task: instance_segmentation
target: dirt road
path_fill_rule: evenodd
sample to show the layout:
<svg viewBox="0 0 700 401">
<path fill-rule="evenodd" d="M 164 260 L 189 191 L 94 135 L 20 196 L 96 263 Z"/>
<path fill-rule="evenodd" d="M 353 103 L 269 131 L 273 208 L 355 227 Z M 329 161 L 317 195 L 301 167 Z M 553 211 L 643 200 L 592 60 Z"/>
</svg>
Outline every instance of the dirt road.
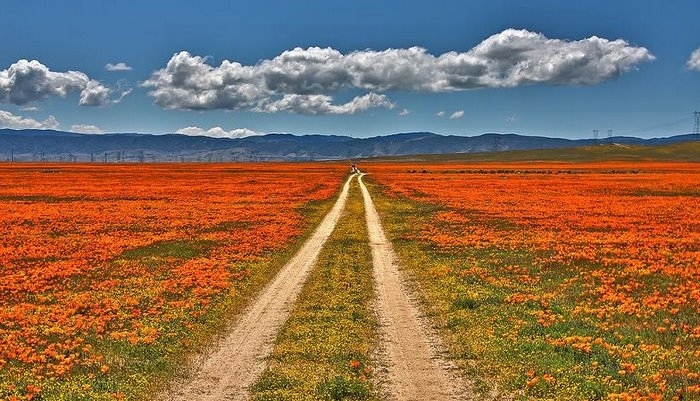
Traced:
<svg viewBox="0 0 700 401">
<path fill-rule="evenodd" d="M 390 242 L 386 238 L 379 216 L 361 175 L 359 181 L 363 195 L 370 242 L 372 252 L 377 294 L 377 307 L 382 334 L 382 351 L 388 371 L 386 390 L 390 399 L 401 400 L 459 400 L 467 398 L 467 387 L 463 380 L 455 374 L 453 368 L 439 356 L 439 344 L 436 336 L 421 320 L 419 309 L 409 296 L 409 292 L 397 266 L 397 260 Z"/>
<path fill-rule="evenodd" d="M 243 313 L 220 344 L 216 346 L 214 352 L 206 357 L 192 378 L 184 385 L 173 389 L 161 398 L 165 400 L 245 400 L 248 396 L 248 388 L 260 376 L 266 365 L 266 360 L 273 348 L 275 338 L 279 330 L 289 316 L 290 310 L 310 270 L 315 263 L 321 249 L 334 228 L 344 208 L 350 183 L 356 175 L 352 175 L 346 182 L 338 199 L 332 209 L 325 217 L 319 226 L 294 257 L 280 271 L 259 296 Z"/>
</svg>

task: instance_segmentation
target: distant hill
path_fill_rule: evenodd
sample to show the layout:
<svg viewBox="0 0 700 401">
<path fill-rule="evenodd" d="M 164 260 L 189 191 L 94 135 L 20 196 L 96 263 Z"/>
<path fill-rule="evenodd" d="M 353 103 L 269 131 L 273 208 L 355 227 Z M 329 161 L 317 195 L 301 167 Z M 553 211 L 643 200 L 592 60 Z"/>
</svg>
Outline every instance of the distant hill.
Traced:
<svg viewBox="0 0 700 401">
<path fill-rule="evenodd" d="M 0 160 L 89 161 L 127 162 L 150 161 L 248 161 L 285 160 L 289 161 L 350 159 L 423 154 L 442 154 L 496 152 L 518 150 L 573 148 L 596 145 L 593 139 L 575 140 L 513 134 L 488 133 L 472 137 L 460 136 L 449 136 L 426 132 L 400 133 L 369 138 L 356 138 L 334 135 L 312 135 L 272 134 L 233 139 L 175 134 L 156 135 L 127 133 L 94 135 L 48 130 L 22 130 L 0 129 Z M 644 139 L 632 137 L 613 137 L 611 142 L 626 145 L 664 145 L 694 140 L 693 135 L 686 134 L 664 138 Z"/>
<path fill-rule="evenodd" d="M 599 146 L 592 146 L 558 149 L 547 149 L 515 150 L 504 152 L 488 152 L 441 154 L 429 154 L 379 157 L 365 160 L 359 160 L 360 163 L 370 160 L 377 162 L 409 162 L 413 163 L 494 162 L 501 163 L 518 162 L 541 162 L 545 161 L 575 163 L 618 161 L 662 161 L 685 162 L 700 162 L 700 140 L 690 142 L 681 142 L 659 145 L 645 145 L 603 144 Z"/>
</svg>

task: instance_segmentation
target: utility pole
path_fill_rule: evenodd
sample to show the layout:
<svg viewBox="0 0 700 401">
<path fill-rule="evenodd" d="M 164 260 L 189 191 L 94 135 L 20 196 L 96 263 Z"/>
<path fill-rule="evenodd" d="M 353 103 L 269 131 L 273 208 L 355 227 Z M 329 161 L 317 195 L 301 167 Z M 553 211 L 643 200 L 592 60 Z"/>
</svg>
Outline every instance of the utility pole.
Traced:
<svg viewBox="0 0 700 401">
<path fill-rule="evenodd" d="M 693 134 L 696 140 L 700 141 L 700 112 L 696 111 L 692 114 L 694 114 L 694 118 L 695 122 L 693 132 Z"/>
<path fill-rule="evenodd" d="M 608 144 L 612 144 L 613 143 L 612 139 L 612 135 L 613 131 L 612 129 L 608 129 L 607 132 L 607 140 Z"/>
<path fill-rule="evenodd" d="M 599 144 L 599 131 L 598 129 L 594 129 L 593 132 L 593 136 L 594 144 L 597 145 Z"/>
</svg>

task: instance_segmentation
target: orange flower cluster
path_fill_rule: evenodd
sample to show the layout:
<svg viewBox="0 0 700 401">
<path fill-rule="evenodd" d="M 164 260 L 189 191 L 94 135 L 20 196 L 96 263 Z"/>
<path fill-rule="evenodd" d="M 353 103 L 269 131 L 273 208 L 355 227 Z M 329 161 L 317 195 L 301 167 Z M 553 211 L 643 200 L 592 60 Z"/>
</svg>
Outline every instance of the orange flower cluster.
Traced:
<svg viewBox="0 0 700 401">
<path fill-rule="evenodd" d="M 64 377 L 77 368 L 104 375 L 111 369 L 95 345 L 104 340 L 127 342 L 132 345 L 153 343 L 166 334 L 189 329 L 191 320 L 206 313 L 216 296 L 235 292 L 236 285 L 253 274 L 247 265 L 286 245 L 306 227 L 300 208 L 309 201 L 328 199 L 337 191 L 345 172 L 342 166 L 315 164 L 143 165 L 21 165 L 0 165 L 0 349 L 0 398 L 27 378 Z M 30 384 L 16 391 L 30 398 L 38 387 Z"/>
<path fill-rule="evenodd" d="M 371 177 L 391 195 L 439 205 L 427 224 L 416 229 L 416 238 L 435 245 L 442 251 L 461 255 L 465 249 L 479 250 L 498 249 L 508 252 L 526 252 L 531 261 L 529 268 L 505 265 L 495 272 L 476 266 L 465 266 L 461 276 L 472 276 L 511 291 L 504 303 L 535 305 L 530 313 L 545 333 L 556 322 L 594 322 L 602 336 L 620 341 L 636 341 L 636 346 L 614 345 L 597 338 L 571 333 L 570 337 L 547 338 L 550 345 L 589 354 L 598 347 L 618 360 L 616 371 L 621 376 L 638 375 L 644 386 L 629 393 L 610 393 L 613 399 L 627 399 L 629 394 L 656 399 L 659 394 L 674 397 L 677 391 L 694 394 L 699 384 L 697 357 L 700 353 L 700 174 L 700 165 L 691 163 L 639 163 L 612 162 L 592 164 L 542 163 L 518 164 L 454 164 L 412 165 L 408 164 L 374 165 L 370 167 Z M 690 364 L 692 371 L 671 389 L 658 384 L 668 381 L 668 370 L 654 370 L 669 365 L 671 358 L 677 366 Z M 573 309 L 559 308 L 556 315 L 547 306 L 554 300 L 563 305 L 574 302 Z M 640 330 L 636 337 L 619 333 Z M 545 277 L 558 285 L 542 283 Z"/>
</svg>

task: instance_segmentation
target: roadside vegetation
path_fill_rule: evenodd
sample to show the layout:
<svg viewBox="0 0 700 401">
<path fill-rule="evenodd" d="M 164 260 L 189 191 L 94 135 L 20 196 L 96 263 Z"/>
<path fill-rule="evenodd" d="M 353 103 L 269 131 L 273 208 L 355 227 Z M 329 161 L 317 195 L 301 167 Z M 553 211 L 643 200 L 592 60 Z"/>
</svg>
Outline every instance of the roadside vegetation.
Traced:
<svg viewBox="0 0 700 401">
<path fill-rule="evenodd" d="M 368 241 L 362 199 L 357 181 L 353 180 L 351 186 L 346 208 L 333 233 L 324 246 L 318 260 L 297 300 L 289 318 L 279 334 L 269 365 L 252 390 L 252 399 L 259 401 L 269 400 L 379 400 L 374 382 L 373 354 L 377 346 L 378 327 L 372 304 L 373 297 L 372 258 Z"/>
<path fill-rule="evenodd" d="M 344 177 L 344 168 L 303 164 L 287 165 L 190 165 L 118 166 L 21 164 L 3 166 L 0 193 L 0 346 L 0 400 L 80 400 L 149 399 L 175 375 L 183 374 L 188 356 L 211 345 L 232 319 L 290 258 L 330 209 Z"/>
<path fill-rule="evenodd" d="M 485 399 L 630 400 L 700 400 L 700 211 L 697 207 L 700 191 L 700 169 L 693 163 L 613 163 L 600 165 L 521 164 L 417 163 L 365 165 L 376 203 L 386 229 L 423 305 L 445 338 L 451 356 Z"/>
</svg>

